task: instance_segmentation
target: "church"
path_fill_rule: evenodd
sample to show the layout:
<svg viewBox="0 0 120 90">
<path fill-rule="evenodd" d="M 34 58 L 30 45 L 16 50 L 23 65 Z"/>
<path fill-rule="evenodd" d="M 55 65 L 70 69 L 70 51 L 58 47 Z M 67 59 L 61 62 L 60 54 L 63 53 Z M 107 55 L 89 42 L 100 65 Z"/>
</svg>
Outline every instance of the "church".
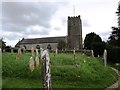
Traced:
<svg viewBox="0 0 120 90">
<path fill-rule="evenodd" d="M 78 16 L 74 16 L 72 17 L 68 16 L 67 23 L 67 36 L 56 37 L 52 37 L 38 38 L 31 38 L 33 39 L 29 38 L 31 39 L 28 38 L 24 39 L 24 38 L 15 45 L 15 47 L 19 47 L 23 48 L 21 47 L 25 46 L 27 50 L 31 50 L 31 47 L 35 47 L 33 48 L 39 47 L 44 49 L 49 45 L 50 45 L 52 50 L 56 50 L 57 46 L 58 46 L 58 42 L 61 41 L 63 41 L 69 46 L 66 48 L 79 50 L 83 48 L 82 41 L 82 22 L 80 16 L 80 15 Z"/>
</svg>

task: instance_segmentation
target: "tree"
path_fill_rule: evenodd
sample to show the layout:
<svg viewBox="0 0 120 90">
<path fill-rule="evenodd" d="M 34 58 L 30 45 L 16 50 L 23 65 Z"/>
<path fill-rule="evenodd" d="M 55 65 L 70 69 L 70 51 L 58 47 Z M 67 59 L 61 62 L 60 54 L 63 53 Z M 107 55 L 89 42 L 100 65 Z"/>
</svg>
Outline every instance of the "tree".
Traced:
<svg viewBox="0 0 120 90">
<path fill-rule="evenodd" d="M 94 56 L 97 57 L 99 55 L 103 55 L 104 50 L 106 47 L 106 43 L 104 42 L 93 42 L 92 45 L 92 47 L 91 47 L 94 52 Z"/>
<path fill-rule="evenodd" d="M 40 45 L 36 45 L 36 48 L 39 49 L 40 49 Z"/>
<path fill-rule="evenodd" d="M 51 50 L 51 45 L 49 43 L 47 46 L 47 49 Z"/>
<path fill-rule="evenodd" d="M 115 27 L 112 27 L 112 31 L 108 39 L 108 44 L 111 45 L 116 46 L 120 46 L 120 2 L 118 5 L 118 8 L 116 13 L 118 17 L 118 27 L 113 26 Z"/>
<path fill-rule="evenodd" d="M 2 51 L 5 49 L 6 45 L 5 43 L 7 43 L 2 40 L 4 39 L 0 39 L 0 48 L 2 48 Z"/>
<path fill-rule="evenodd" d="M 87 49 L 91 50 L 92 48 L 92 43 L 95 42 L 102 42 L 102 41 L 101 37 L 93 32 L 92 32 L 88 34 L 87 34 L 84 41 L 84 48 Z"/>
<path fill-rule="evenodd" d="M 94 56 L 97 57 L 98 55 L 102 55 L 104 50 L 106 47 L 106 43 L 102 41 L 101 37 L 93 32 L 92 32 L 88 34 L 87 34 L 85 38 L 84 43 L 85 47 L 83 48 L 91 50 L 91 48 L 94 52 Z"/>
<path fill-rule="evenodd" d="M 66 43 L 65 42 L 61 40 L 62 41 L 58 41 L 58 46 L 57 46 L 59 50 L 62 50 L 66 48 Z"/>
</svg>

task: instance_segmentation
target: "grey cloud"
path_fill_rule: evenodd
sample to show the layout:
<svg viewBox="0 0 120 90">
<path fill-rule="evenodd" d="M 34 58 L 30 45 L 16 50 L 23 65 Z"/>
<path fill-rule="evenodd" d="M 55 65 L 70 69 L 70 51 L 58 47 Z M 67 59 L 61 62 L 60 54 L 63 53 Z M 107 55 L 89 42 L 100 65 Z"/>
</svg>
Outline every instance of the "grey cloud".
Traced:
<svg viewBox="0 0 120 90">
<path fill-rule="evenodd" d="M 89 22 L 87 21 L 89 20 L 83 20 L 83 26 L 86 27 L 90 27 L 91 26 Z"/>
<path fill-rule="evenodd" d="M 59 31 L 60 29 L 60 27 L 55 27 L 54 30 Z"/>
<path fill-rule="evenodd" d="M 11 41 L 12 40 L 19 40 L 20 37 L 24 37 L 23 36 L 22 34 L 22 36 L 18 33 L 10 32 L 4 32 L 3 37 L 6 37 L 4 38 Z M 6 33 L 6 34 L 5 35 L 5 33 Z"/>
<path fill-rule="evenodd" d="M 27 29 L 25 33 L 26 35 L 30 34 L 35 35 L 48 35 L 50 30 L 43 27 L 39 28 L 35 28 L 31 27 Z"/>
<path fill-rule="evenodd" d="M 106 31 L 104 32 L 100 32 L 99 34 L 105 42 L 106 41 L 107 41 L 111 31 Z"/>
<path fill-rule="evenodd" d="M 57 10 L 58 8 L 57 3 L 43 2 L 37 2 L 39 3 L 33 2 L 3 2 L 2 5 L 2 27 L 3 31 L 4 31 L 8 32 L 6 31 L 13 32 L 15 34 L 18 32 L 24 35 L 27 34 L 37 34 L 39 33 L 40 35 L 45 34 L 43 35 L 48 34 L 49 30 L 50 29 L 47 29 L 51 27 L 50 20 L 51 22 L 51 18 Z M 34 30 L 31 30 L 30 33 L 27 33 L 26 30 L 26 28 L 32 25 L 32 26 L 37 25 L 44 27 L 42 30 L 43 31 L 35 32 L 31 32 Z M 18 37 L 14 37 L 14 35 L 11 37 L 9 38 L 9 36 L 4 36 L 9 39 L 11 38 L 12 40 L 12 38 L 16 38 Z"/>
<path fill-rule="evenodd" d="M 64 25 L 68 22 L 66 22 L 66 18 L 62 18 L 62 25 Z"/>
</svg>

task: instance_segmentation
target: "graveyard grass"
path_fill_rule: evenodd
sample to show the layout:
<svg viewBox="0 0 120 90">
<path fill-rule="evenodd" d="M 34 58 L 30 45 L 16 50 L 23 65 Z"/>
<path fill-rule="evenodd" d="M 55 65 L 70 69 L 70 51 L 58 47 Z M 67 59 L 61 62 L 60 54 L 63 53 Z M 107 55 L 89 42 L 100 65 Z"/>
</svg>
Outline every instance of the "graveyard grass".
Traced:
<svg viewBox="0 0 120 90">
<path fill-rule="evenodd" d="M 105 88 L 110 85 L 117 81 L 118 76 L 117 75 L 109 66 L 105 67 L 101 59 L 98 59 L 81 54 L 76 54 L 76 56 L 75 61 L 73 54 L 60 54 L 56 55 L 52 53 L 50 53 L 51 66 L 51 70 L 52 88 Z M 3 53 L 2 56 L 2 87 L 5 88 L 42 88 L 41 73 L 41 66 L 37 68 L 35 68 L 33 72 L 30 71 L 28 66 L 29 64 L 29 60 L 31 55 L 29 53 L 23 54 L 21 56 L 19 60 L 16 60 L 16 54 L 14 53 Z"/>
</svg>

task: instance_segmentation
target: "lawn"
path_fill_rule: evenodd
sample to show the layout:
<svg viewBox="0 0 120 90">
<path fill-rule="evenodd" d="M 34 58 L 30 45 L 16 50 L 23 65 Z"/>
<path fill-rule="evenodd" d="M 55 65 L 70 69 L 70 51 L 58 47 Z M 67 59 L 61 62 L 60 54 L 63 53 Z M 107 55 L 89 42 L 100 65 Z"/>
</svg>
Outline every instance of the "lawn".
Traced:
<svg viewBox="0 0 120 90">
<path fill-rule="evenodd" d="M 101 60 L 78 53 L 76 56 L 75 61 L 73 54 L 60 54 L 56 55 L 52 53 L 50 53 L 51 67 L 52 88 L 105 88 L 113 83 L 117 80 L 117 75 L 109 66 L 105 67 L 104 66 Z M 14 53 L 3 53 L 2 56 L 2 87 L 5 88 L 42 88 L 41 73 L 41 66 L 37 68 L 35 68 L 33 72 L 30 71 L 28 65 L 29 63 L 30 53 L 22 54 L 20 60 L 16 60 L 16 54 Z"/>
</svg>

